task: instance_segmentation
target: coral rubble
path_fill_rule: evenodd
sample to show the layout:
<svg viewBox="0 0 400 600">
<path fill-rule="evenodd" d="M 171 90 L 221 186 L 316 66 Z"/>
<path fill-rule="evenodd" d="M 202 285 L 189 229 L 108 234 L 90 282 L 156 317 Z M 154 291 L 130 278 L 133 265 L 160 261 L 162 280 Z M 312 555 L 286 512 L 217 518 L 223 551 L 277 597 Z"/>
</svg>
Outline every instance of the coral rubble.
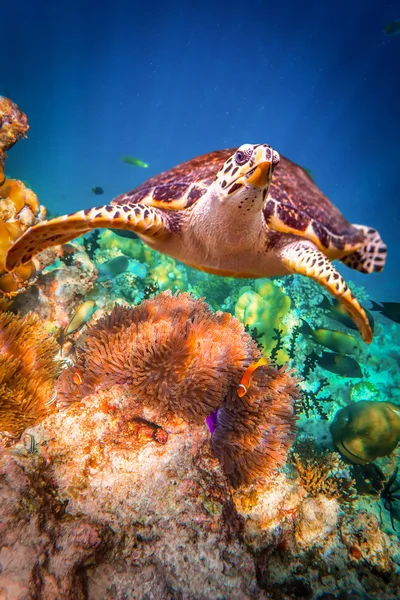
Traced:
<svg viewBox="0 0 400 600">
<path fill-rule="evenodd" d="M 346 592 L 377 597 L 379 590 L 385 589 L 385 600 L 397 600 L 400 583 L 400 558 L 397 539 L 380 531 L 378 519 L 370 512 L 355 513 L 345 510 L 335 497 L 311 496 L 300 482 L 282 472 L 265 482 L 232 489 L 212 452 L 205 424 L 187 423 L 178 417 L 163 420 L 162 425 L 169 435 L 166 444 L 157 441 L 152 424 L 157 416 L 156 409 L 145 409 L 145 418 L 139 422 L 131 408 L 132 399 L 128 387 L 116 385 L 98 391 L 81 402 L 72 403 L 68 409 L 53 413 L 30 431 L 37 443 L 37 454 L 25 456 L 6 450 L 0 451 L 0 533 L 2 548 L 0 555 L 0 590 L 15 590 L 15 598 L 84 598 L 158 600 L 228 598 L 232 600 L 288 600 L 292 598 L 320 599 L 326 592 L 338 597 Z"/>
</svg>

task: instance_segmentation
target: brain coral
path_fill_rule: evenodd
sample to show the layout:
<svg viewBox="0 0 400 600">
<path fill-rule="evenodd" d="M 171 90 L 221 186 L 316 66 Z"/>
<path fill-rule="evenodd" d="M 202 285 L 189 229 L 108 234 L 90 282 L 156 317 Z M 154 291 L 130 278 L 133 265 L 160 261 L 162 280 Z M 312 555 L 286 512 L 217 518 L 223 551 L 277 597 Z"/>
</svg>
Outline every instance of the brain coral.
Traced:
<svg viewBox="0 0 400 600">
<path fill-rule="evenodd" d="M 287 450 L 294 436 L 295 406 L 298 395 L 296 381 L 283 371 L 265 367 L 257 370 L 247 396 L 238 398 L 236 389 L 246 368 L 261 355 L 240 322 L 230 314 L 210 311 L 205 303 L 185 293 L 173 295 L 168 290 L 136 307 L 115 306 L 111 313 L 86 330 L 83 347 L 79 350 L 76 364 L 63 372 L 58 383 L 58 406 L 65 406 L 94 392 L 98 389 L 117 384 L 128 386 L 132 395 L 140 405 L 160 411 L 164 415 L 176 415 L 191 423 L 203 423 L 210 414 L 216 412 L 217 422 L 212 441 L 216 455 L 221 459 L 224 469 L 234 480 L 247 482 L 259 475 L 264 475 L 284 462 Z"/>
<path fill-rule="evenodd" d="M 59 349 L 58 345 L 45 329 L 36 315 L 29 315 L 22 318 L 10 313 L 0 313 L 0 432 L 5 431 L 15 436 L 21 434 L 23 430 L 37 422 L 40 417 L 46 412 L 46 403 L 52 398 L 55 380 L 58 373 L 58 366 L 54 359 Z"/>
</svg>

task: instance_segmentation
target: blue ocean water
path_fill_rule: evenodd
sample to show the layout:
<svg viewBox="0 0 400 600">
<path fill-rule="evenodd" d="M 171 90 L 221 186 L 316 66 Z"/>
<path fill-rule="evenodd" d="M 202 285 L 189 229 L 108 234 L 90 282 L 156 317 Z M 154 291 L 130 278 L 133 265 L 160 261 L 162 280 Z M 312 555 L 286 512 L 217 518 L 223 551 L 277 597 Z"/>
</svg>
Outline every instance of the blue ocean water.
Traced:
<svg viewBox="0 0 400 600">
<path fill-rule="evenodd" d="M 311 170 L 315 181 L 350 221 L 376 226 L 389 248 L 388 261 L 384 274 L 364 276 L 353 271 L 346 276 L 363 285 L 376 300 L 399 300 L 399 196 L 400 82 L 399 78 L 400 36 L 385 36 L 383 27 L 400 16 L 400 7 L 395 3 L 370 0 L 325 2 L 275 2 L 264 0 L 245 2 L 145 2 L 72 0 L 68 3 L 24 0 L 2 6 L 2 46 L 0 93 L 12 98 L 27 113 L 31 127 L 28 140 L 19 143 L 9 154 L 7 174 L 27 181 L 50 211 L 63 213 L 98 204 L 141 183 L 146 178 L 203 152 L 264 141 L 292 160 Z M 147 170 L 124 164 L 119 158 L 130 154 L 150 164 Z M 106 193 L 99 198 L 91 193 L 92 186 L 102 186 Z"/>
</svg>

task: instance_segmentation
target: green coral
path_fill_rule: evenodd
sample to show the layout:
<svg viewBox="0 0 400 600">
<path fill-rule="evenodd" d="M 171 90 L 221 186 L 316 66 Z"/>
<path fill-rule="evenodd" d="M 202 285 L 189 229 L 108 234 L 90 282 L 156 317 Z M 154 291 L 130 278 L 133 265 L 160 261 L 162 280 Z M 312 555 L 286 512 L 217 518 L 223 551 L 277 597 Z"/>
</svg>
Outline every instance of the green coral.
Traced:
<svg viewBox="0 0 400 600">
<path fill-rule="evenodd" d="M 145 263 L 150 266 L 156 261 L 159 254 L 149 248 L 139 239 L 125 238 L 117 235 L 109 229 L 104 229 L 99 235 L 98 240 L 99 248 L 102 250 L 115 250 L 108 255 L 111 257 L 121 254 Z"/>
<path fill-rule="evenodd" d="M 255 290 L 247 286 L 242 288 L 235 307 L 235 316 L 246 326 L 252 329 L 257 328 L 257 331 L 263 334 L 258 340 L 263 347 L 265 352 L 269 355 L 276 345 L 275 330 L 280 330 L 283 337 L 287 332 L 287 325 L 283 322 L 290 310 L 291 304 L 290 298 L 277 286 L 270 279 L 260 279 L 255 282 L 254 286 Z M 287 362 L 288 358 L 286 351 L 280 348 L 275 359 L 281 364 Z"/>
<path fill-rule="evenodd" d="M 175 260 L 165 255 L 159 255 L 159 263 L 151 268 L 151 277 L 153 281 L 157 283 L 160 291 L 163 291 L 169 289 L 173 291 L 186 291 L 187 287 L 187 281 L 186 272 L 182 269 L 178 268 Z"/>
<path fill-rule="evenodd" d="M 188 286 L 187 281 L 187 270 L 180 265 L 178 267 L 176 261 L 168 256 L 154 251 L 147 246 L 139 239 L 132 239 L 119 236 L 107 229 L 101 232 L 98 239 L 99 248 L 96 252 L 96 261 L 103 262 L 121 254 L 145 264 L 149 269 L 147 280 L 155 283 L 160 291 L 168 289 L 175 291 L 186 291 Z M 121 278 L 117 283 L 118 292 L 131 301 L 137 298 L 137 292 L 129 291 L 130 278 L 120 276 Z M 133 282 L 135 289 L 138 283 Z"/>
<path fill-rule="evenodd" d="M 354 385 L 353 385 L 350 391 L 350 397 L 353 402 L 357 402 L 361 400 L 369 400 L 376 399 L 379 395 L 379 390 L 372 382 L 366 381 L 362 381 Z"/>
</svg>

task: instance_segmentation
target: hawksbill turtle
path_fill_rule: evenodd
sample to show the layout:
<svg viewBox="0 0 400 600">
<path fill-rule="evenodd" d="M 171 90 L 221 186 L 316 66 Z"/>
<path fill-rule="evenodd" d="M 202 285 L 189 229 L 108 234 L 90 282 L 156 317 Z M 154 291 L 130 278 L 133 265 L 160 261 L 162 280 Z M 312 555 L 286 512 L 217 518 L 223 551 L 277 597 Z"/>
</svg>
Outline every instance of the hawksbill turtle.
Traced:
<svg viewBox="0 0 400 600">
<path fill-rule="evenodd" d="M 133 190 L 118 196 L 107 205 L 87 209 L 39 223 L 29 229 L 7 250 L 6 267 L 10 272 L 45 248 L 67 242 L 98 227 L 133 231 L 149 246 L 197 269 L 225 276 L 259 278 L 297 273 L 310 277 L 319 283 L 341 302 L 358 327 L 363 338 L 368 344 L 372 339 L 372 332 L 365 312 L 331 261 L 338 259 L 354 269 L 367 273 L 383 270 L 386 256 L 386 247 L 375 229 L 349 223 L 334 205 L 327 199 L 301 167 L 282 157 L 267 144 L 244 144 L 237 149 L 219 150 L 197 157 L 149 179 Z"/>
</svg>

